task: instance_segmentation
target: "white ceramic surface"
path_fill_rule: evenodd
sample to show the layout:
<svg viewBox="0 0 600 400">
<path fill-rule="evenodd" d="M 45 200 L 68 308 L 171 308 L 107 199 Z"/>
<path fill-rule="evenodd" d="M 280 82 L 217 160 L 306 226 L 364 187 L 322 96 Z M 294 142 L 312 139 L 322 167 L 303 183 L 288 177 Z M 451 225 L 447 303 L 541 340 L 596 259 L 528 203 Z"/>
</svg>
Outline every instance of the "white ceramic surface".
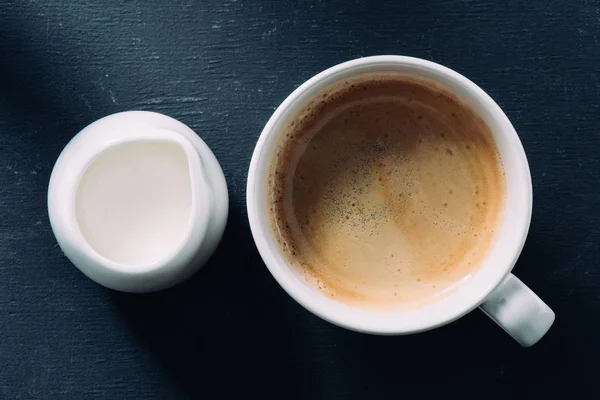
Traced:
<svg viewBox="0 0 600 400">
<path fill-rule="evenodd" d="M 185 280 L 197 271 L 213 253 L 222 237 L 228 214 L 228 192 L 222 169 L 210 149 L 189 127 L 174 119 L 158 113 L 139 111 L 128 111 L 107 116 L 89 125 L 76 135 L 63 150 L 54 167 L 50 180 L 48 192 L 48 208 L 51 225 L 58 242 L 65 255 L 87 276 L 101 285 L 117 290 L 129 292 L 149 292 L 168 288 Z M 119 146 L 133 143 L 165 143 L 178 146 L 185 154 L 189 168 L 189 182 L 191 186 L 191 205 L 189 219 L 180 244 L 162 258 L 146 263 L 128 264 L 115 261 L 99 253 L 82 235 L 75 212 L 75 202 L 80 180 L 90 165 L 104 153 Z"/>
<path fill-rule="evenodd" d="M 356 331 L 385 335 L 414 333 L 438 327 L 457 319 L 479 306 L 523 346 L 531 346 L 547 332 L 554 320 L 554 313 L 544 302 L 511 273 L 524 244 L 530 223 L 532 207 L 532 184 L 525 152 L 513 126 L 498 105 L 480 88 L 468 79 L 454 71 L 438 64 L 417 58 L 398 56 L 376 56 L 353 60 L 333 67 L 315 76 L 296 89 L 275 111 L 261 134 L 252 157 L 248 176 L 247 203 L 250 225 L 258 249 L 266 265 L 279 284 L 300 304 L 315 314 L 332 323 Z M 498 227 L 497 240 L 480 268 L 455 291 L 437 302 L 421 308 L 395 313 L 371 311 L 351 307 L 326 297 L 306 283 L 288 264 L 277 244 L 269 223 L 267 207 L 267 182 L 269 166 L 278 140 L 286 123 L 314 96 L 336 82 L 365 73 L 396 72 L 430 81 L 448 90 L 474 109 L 486 122 L 493 133 L 504 163 L 508 191 L 504 222 Z"/>
</svg>

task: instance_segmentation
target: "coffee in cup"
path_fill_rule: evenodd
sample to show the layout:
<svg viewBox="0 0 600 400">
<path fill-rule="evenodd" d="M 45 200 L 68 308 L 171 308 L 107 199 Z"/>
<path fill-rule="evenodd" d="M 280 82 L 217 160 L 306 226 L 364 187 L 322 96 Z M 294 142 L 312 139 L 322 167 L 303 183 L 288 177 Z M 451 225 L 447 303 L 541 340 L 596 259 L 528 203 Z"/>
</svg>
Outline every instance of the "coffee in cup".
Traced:
<svg viewBox="0 0 600 400">
<path fill-rule="evenodd" d="M 423 306 L 440 299 L 469 278 L 481 265 L 495 239 L 496 228 L 502 221 L 506 197 L 506 185 L 502 161 L 490 128 L 473 110 L 448 91 L 432 83 L 399 74 L 365 74 L 339 83 L 315 95 L 287 124 L 272 159 L 268 184 L 269 216 L 274 235 L 289 264 L 312 286 L 327 296 L 352 307 L 379 310 L 397 310 Z"/>
</svg>

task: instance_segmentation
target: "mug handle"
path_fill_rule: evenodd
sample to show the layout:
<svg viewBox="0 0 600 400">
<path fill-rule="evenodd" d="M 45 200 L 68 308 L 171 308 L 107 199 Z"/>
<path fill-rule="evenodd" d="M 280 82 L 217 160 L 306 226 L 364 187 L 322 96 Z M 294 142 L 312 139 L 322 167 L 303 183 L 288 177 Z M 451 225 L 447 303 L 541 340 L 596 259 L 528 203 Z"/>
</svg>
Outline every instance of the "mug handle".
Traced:
<svg viewBox="0 0 600 400">
<path fill-rule="evenodd" d="M 507 277 L 492 291 L 480 306 L 481 310 L 524 347 L 531 346 L 541 339 L 549 329 L 555 320 L 555 314 L 535 293 L 513 274 L 509 273 Z"/>
</svg>

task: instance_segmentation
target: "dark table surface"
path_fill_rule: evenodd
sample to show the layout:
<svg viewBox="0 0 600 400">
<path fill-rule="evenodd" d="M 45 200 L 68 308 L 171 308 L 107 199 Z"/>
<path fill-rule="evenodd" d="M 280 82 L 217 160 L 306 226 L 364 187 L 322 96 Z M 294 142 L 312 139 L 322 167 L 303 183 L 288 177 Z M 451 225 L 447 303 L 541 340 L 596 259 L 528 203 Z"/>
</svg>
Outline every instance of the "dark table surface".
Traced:
<svg viewBox="0 0 600 400">
<path fill-rule="evenodd" d="M 573 392 L 597 378 L 600 367 L 600 3 L 596 1 L 402 1 L 136 0 L 58 1 L 4 1 L 0 7 L 0 399 L 153 399 L 252 397 L 345 399 L 402 397 L 410 389 L 423 396 L 453 390 L 467 395 L 475 385 L 484 389 L 479 398 L 540 397 Z M 534 210 L 529 239 L 514 271 L 554 309 L 558 318 L 548 335 L 533 348 L 523 349 L 478 311 L 436 331 L 405 337 L 377 337 L 350 332 L 324 322 L 297 305 L 275 282 L 259 257 L 250 234 L 245 207 L 247 169 L 255 142 L 274 108 L 299 84 L 323 69 L 348 59 L 375 54 L 405 54 L 436 61 L 465 74 L 490 94 L 506 112 L 521 137 L 530 162 L 534 188 Z M 189 281 L 168 291 L 147 295 L 124 294 L 108 290 L 85 278 L 61 253 L 50 229 L 46 206 L 46 190 L 52 166 L 64 145 L 84 126 L 107 114 L 131 109 L 152 110 L 170 115 L 189 125 L 206 141 L 222 164 L 230 193 L 230 215 L 224 239 L 210 263 Z"/>
</svg>

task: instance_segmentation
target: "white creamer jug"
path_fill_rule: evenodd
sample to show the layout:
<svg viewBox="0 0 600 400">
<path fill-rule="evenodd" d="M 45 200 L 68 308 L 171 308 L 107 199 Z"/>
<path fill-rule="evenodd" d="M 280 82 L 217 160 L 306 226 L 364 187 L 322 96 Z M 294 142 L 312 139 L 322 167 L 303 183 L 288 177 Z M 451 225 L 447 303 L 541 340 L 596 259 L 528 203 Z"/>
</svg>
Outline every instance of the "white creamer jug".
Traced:
<svg viewBox="0 0 600 400">
<path fill-rule="evenodd" d="M 48 192 L 48 208 L 51 225 L 62 251 L 82 272 L 95 281 L 112 289 L 130 292 L 148 292 L 168 288 L 188 278 L 200 268 L 214 252 L 223 234 L 228 214 L 228 193 L 222 169 L 210 149 L 189 127 L 174 119 L 158 113 L 139 111 L 129 111 L 107 116 L 87 126 L 70 141 L 57 160 L 51 176 Z"/>
</svg>

